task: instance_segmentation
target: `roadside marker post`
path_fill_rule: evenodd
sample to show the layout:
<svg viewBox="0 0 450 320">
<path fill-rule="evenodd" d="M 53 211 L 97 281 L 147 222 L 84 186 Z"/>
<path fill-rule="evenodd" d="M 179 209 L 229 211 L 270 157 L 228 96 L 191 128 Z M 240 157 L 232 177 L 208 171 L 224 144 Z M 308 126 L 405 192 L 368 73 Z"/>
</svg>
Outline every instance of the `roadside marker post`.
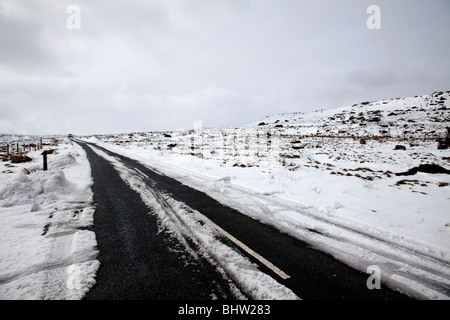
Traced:
<svg viewBox="0 0 450 320">
<path fill-rule="evenodd" d="M 43 171 L 47 171 L 48 169 L 47 155 L 50 154 L 52 154 L 54 150 L 46 150 L 41 153 L 41 154 L 43 157 Z"/>
</svg>

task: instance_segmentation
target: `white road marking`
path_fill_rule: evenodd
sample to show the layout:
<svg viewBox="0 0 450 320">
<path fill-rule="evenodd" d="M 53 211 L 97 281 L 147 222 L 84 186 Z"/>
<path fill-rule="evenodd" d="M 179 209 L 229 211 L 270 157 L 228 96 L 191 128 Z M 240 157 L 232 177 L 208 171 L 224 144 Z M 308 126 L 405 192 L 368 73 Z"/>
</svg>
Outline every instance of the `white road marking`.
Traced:
<svg viewBox="0 0 450 320">
<path fill-rule="evenodd" d="M 269 261 L 253 250 L 236 238 L 223 229 L 208 218 L 196 210 L 192 210 L 193 212 L 201 217 L 217 230 L 242 249 L 255 258 L 279 276 L 284 280 L 288 279 L 291 277 L 288 275 Z"/>
<path fill-rule="evenodd" d="M 136 168 L 133 169 L 136 171 L 146 178 L 148 178 L 148 176 L 138 169 Z"/>
</svg>

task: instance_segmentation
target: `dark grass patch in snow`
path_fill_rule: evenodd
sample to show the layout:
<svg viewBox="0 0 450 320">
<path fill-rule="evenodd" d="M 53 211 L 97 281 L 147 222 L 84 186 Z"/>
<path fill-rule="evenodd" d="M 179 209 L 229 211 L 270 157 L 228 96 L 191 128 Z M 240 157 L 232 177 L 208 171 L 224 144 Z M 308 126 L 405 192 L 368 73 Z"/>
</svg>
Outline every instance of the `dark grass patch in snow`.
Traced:
<svg viewBox="0 0 450 320">
<path fill-rule="evenodd" d="M 425 165 L 420 165 L 409 170 L 405 172 L 399 173 L 395 173 L 397 177 L 398 176 L 405 176 L 414 175 L 418 172 L 421 172 L 433 174 L 450 174 L 450 170 L 448 170 L 438 165 L 434 164 L 423 164 Z"/>
</svg>

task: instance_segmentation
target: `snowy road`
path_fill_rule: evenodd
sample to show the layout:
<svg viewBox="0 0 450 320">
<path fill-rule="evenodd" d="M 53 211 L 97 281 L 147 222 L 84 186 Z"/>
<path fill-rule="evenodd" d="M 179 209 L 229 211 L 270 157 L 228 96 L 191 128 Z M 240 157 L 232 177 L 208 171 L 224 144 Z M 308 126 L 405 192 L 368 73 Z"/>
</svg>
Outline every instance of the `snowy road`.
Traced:
<svg viewBox="0 0 450 320">
<path fill-rule="evenodd" d="M 92 168 L 94 200 L 97 207 L 94 218 L 94 230 L 96 235 L 99 252 L 98 260 L 101 264 L 97 274 L 97 283 L 87 295 L 85 299 L 185 299 L 190 298 L 209 299 L 215 295 L 228 297 L 231 293 L 221 284 L 215 282 L 222 280 L 212 267 L 200 259 L 196 260 L 186 255 L 183 249 L 167 235 L 159 230 L 155 215 L 149 214 L 150 209 L 144 204 L 138 194 L 132 190 L 121 178 L 111 163 L 95 154 L 90 148 L 83 145 L 87 153 Z"/>
<path fill-rule="evenodd" d="M 403 295 L 384 286 L 371 290 L 367 287 L 368 274 L 357 271 L 303 242 L 246 216 L 220 203 L 203 193 L 186 186 L 176 180 L 155 172 L 139 162 L 99 147 L 79 142 L 86 152 L 91 165 L 94 182 L 92 188 L 97 209 L 94 218 L 94 230 L 98 243 L 100 267 L 97 276 L 97 283 L 87 295 L 87 299 L 209 299 L 213 298 L 239 299 L 404 299 Z"/>
</svg>

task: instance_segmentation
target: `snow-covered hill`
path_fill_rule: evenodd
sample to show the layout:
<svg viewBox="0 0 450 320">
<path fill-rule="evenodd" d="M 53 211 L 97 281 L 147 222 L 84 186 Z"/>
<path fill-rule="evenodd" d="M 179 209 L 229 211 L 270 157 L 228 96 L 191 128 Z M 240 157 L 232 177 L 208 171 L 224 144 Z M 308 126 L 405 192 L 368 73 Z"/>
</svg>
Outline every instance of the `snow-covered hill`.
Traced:
<svg viewBox="0 0 450 320">
<path fill-rule="evenodd" d="M 123 146 L 133 145 L 156 150 L 172 155 L 193 155 L 205 160 L 221 161 L 223 165 L 230 164 L 243 167 L 258 166 L 261 162 L 269 159 L 279 162 L 293 171 L 299 169 L 301 164 L 330 168 L 329 161 L 335 166 L 342 165 L 342 170 L 333 170 L 338 175 L 363 165 L 373 170 L 381 170 L 394 172 L 425 163 L 432 163 L 444 166 L 449 164 L 448 151 L 437 151 L 438 140 L 446 137 L 447 129 L 450 125 L 450 91 L 444 91 L 421 96 L 362 103 L 331 110 L 321 110 L 309 113 L 293 113 L 272 115 L 254 123 L 238 128 L 200 128 L 197 123 L 194 130 L 182 130 L 167 132 L 128 133 L 124 134 L 96 136 L 99 140 Z"/>
<path fill-rule="evenodd" d="M 436 138 L 443 134 L 446 128 L 450 123 L 450 106 L 449 101 L 450 91 L 442 91 L 426 95 L 407 98 L 400 98 L 371 102 L 364 102 L 354 105 L 331 110 L 320 110 L 306 114 L 300 113 L 293 113 L 268 116 L 260 122 L 251 125 L 256 125 L 279 128 L 281 132 L 290 134 L 350 137 L 384 137 L 407 138 L 420 138 L 431 139 Z"/>
</svg>

